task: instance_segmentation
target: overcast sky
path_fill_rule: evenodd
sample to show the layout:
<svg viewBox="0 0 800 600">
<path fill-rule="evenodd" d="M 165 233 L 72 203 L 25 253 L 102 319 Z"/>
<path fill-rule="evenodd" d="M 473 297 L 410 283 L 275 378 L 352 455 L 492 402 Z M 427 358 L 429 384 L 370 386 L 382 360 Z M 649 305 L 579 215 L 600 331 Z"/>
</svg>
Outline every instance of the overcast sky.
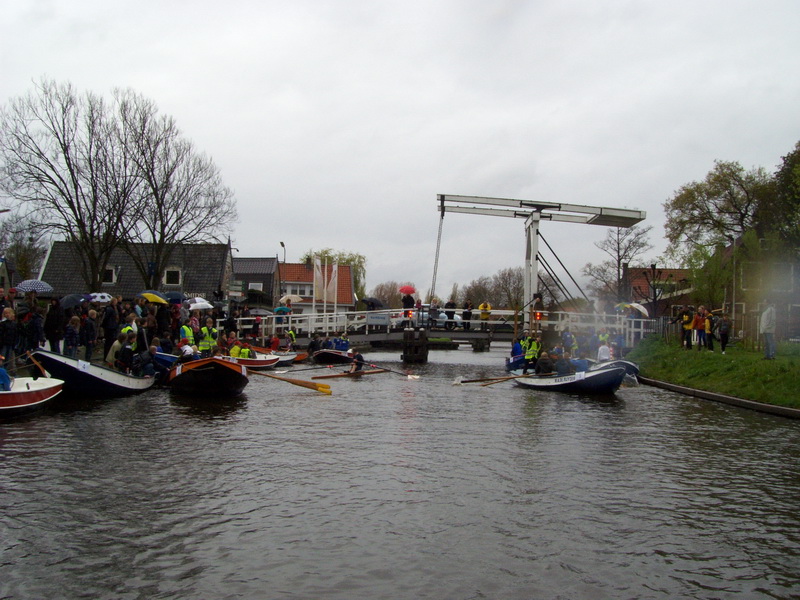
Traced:
<svg viewBox="0 0 800 600">
<path fill-rule="evenodd" d="M 747 168 L 762 166 L 772 172 L 800 138 L 800 2 L 794 0 L 647 1 L 643 0 L 462 1 L 298 0 L 279 2 L 20 0 L 0 2 L 0 102 L 28 93 L 42 76 L 107 95 L 115 87 L 129 87 L 156 102 L 161 111 L 175 117 L 187 137 L 214 159 L 237 198 L 240 221 L 231 236 L 240 256 L 276 256 L 296 261 L 308 250 L 328 247 L 367 256 L 367 291 L 384 280 L 411 281 L 422 290 L 430 289 L 439 223 L 436 196 L 441 193 L 540 200 L 646 210 L 654 257 L 664 250 L 662 205 L 681 185 L 704 177 L 717 159 L 738 161 Z M 525 263 L 523 220 L 450 214 L 445 216 L 436 290 L 441 295 L 476 278 Z M 605 260 L 594 244 L 606 236 L 605 227 L 545 223 L 541 232 L 577 279 L 583 264 Z"/>
</svg>

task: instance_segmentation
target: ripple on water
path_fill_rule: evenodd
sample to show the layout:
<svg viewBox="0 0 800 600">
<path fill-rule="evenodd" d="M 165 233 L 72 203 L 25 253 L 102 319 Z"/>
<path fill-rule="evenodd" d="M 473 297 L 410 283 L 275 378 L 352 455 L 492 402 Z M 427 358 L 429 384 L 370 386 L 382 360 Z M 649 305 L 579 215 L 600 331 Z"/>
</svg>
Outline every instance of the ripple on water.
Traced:
<svg viewBox="0 0 800 600">
<path fill-rule="evenodd" d="M 502 383 L 494 386 L 452 385 L 457 376 L 491 376 L 501 354 L 460 352 L 435 353 L 430 364 L 415 368 L 420 380 L 389 374 L 332 383 L 334 395 L 326 396 L 276 381 L 254 377 L 242 398 L 217 405 L 174 398 L 157 389 L 140 396 L 50 412 L 18 422 L 0 424 L 0 597 L 231 598 L 272 597 L 301 598 L 575 598 L 630 597 L 642 598 L 791 597 L 798 591 L 797 561 L 800 556 L 800 468 L 794 449 L 800 439 L 799 424 L 643 387 L 624 389 L 612 398 L 592 399 L 533 392 Z M 402 370 L 395 354 L 373 354 L 369 360 Z"/>
</svg>

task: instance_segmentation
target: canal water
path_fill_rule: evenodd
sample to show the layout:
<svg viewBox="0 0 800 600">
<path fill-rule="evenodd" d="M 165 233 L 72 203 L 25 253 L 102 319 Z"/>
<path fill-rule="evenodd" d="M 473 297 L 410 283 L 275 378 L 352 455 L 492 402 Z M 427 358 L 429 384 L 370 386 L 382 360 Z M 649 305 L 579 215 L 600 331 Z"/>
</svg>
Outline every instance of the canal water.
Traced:
<svg viewBox="0 0 800 600">
<path fill-rule="evenodd" d="M 624 388 L 612 397 L 594 399 L 525 390 L 510 383 L 455 385 L 456 379 L 498 375 L 504 355 L 499 350 L 480 354 L 460 350 L 432 352 L 429 364 L 411 368 L 419 380 L 390 372 L 354 380 L 330 379 L 333 395 L 327 396 L 282 382 L 253 376 L 243 397 L 219 404 L 195 402 L 156 389 L 136 397 L 95 402 L 63 402 L 44 413 L 0 425 L 0 599 L 59 598 L 169 599 L 176 598 L 398 599 L 799 598 L 800 589 L 800 423 L 642 386 Z M 369 353 L 368 360 L 401 371 L 399 353 Z M 295 369 L 293 377 L 309 377 L 318 372 Z"/>
</svg>

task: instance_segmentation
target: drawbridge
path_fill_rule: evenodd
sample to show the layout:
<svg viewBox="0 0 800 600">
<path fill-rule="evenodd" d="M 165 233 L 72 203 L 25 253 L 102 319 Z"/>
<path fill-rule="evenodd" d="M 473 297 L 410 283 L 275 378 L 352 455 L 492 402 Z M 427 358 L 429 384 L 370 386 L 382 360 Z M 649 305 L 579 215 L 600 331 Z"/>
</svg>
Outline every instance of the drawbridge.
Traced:
<svg viewBox="0 0 800 600">
<path fill-rule="evenodd" d="M 471 196 L 439 194 L 437 198 L 440 221 L 431 289 L 431 297 L 435 296 L 435 290 L 444 217 L 446 213 L 459 213 L 486 216 L 524 219 L 526 237 L 523 302 L 526 325 L 530 325 L 536 305 L 536 300 L 542 297 L 538 293 L 540 261 L 539 242 L 540 235 L 539 228 L 542 221 L 557 221 L 579 224 L 626 228 L 631 227 L 644 220 L 647 214 L 643 211 L 608 207 L 588 206 L 554 202 Z"/>
</svg>

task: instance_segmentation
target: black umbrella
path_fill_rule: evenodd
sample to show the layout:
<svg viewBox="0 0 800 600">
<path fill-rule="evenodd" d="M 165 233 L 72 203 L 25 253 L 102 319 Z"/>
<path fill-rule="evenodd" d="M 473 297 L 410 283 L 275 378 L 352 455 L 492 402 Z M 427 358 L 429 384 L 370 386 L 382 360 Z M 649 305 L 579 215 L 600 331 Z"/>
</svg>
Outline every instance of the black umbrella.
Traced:
<svg viewBox="0 0 800 600">
<path fill-rule="evenodd" d="M 383 308 L 384 306 L 381 300 L 373 297 L 366 298 L 362 298 L 362 302 L 369 306 L 372 304 L 375 309 Z"/>
<path fill-rule="evenodd" d="M 62 308 L 67 309 L 80 305 L 82 302 L 90 300 L 87 295 L 81 294 L 71 294 L 64 297 L 60 300 L 60 305 Z"/>
<path fill-rule="evenodd" d="M 178 304 L 183 302 L 186 298 L 185 293 L 174 291 L 166 292 L 164 295 L 169 302 Z"/>
</svg>

